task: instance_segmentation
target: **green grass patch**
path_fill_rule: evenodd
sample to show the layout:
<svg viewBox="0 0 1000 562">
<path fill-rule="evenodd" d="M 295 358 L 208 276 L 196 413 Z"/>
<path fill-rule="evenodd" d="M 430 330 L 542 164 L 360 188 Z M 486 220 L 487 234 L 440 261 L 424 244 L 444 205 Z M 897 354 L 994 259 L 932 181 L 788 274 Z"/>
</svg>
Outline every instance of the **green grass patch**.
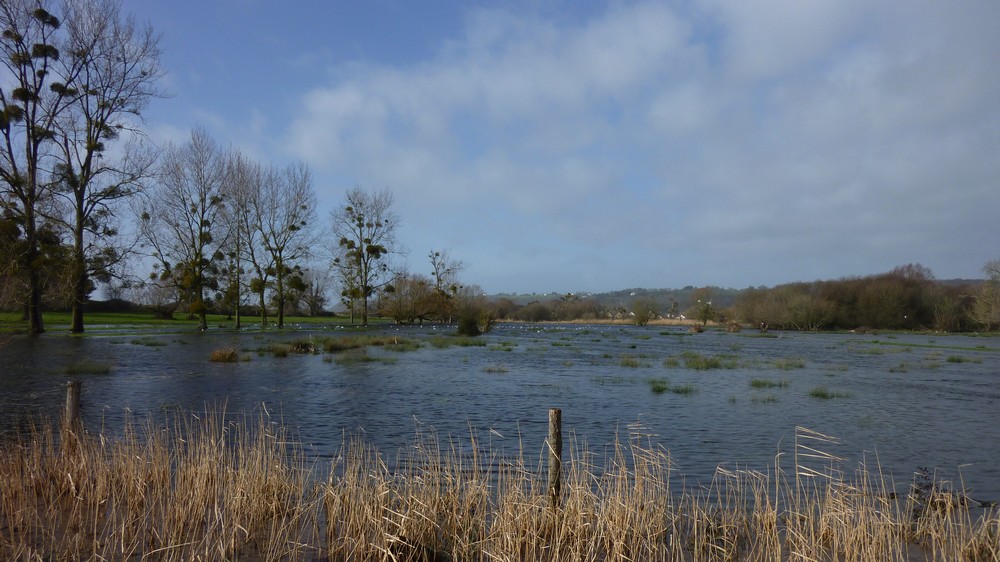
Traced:
<svg viewBox="0 0 1000 562">
<path fill-rule="evenodd" d="M 751 404 L 769 404 L 778 402 L 777 396 L 773 394 L 766 394 L 764 395 L 755 395 L 751 397 Z"/>
<path fill-rule="evenodd" d="M 487 373 L 506 373 L 510 370 L 506 365 L 500 364 L 488 364 L 483 367 L 483 371 Z"/>
</svg>

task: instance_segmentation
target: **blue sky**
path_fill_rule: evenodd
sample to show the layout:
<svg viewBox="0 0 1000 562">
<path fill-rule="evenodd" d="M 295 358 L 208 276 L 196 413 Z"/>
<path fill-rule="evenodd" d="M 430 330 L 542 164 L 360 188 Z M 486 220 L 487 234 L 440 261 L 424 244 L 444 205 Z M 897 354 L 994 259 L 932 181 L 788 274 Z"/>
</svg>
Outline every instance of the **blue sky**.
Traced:
<svg viewBox="0 0 1000 562">
<path fill-rule="evenodd" d="M 410 272 L 428 274 L 427 253 L 441 249 L 465 263 L 463 281 L 496 292 L 578 292 L 694 285 L 744 287 L 872 274 L 919 261 L 941 278 L 980 277 L 984 263 L 1000 256 L 1000 4 L 994 0 L 875 1 L 871 0 L 611 2 L 536 0 L 485 2 L 202 0 L 130 0 L 124 7 L 161 32 L 168 98 L 154 102 L 145 115 L 155 141 L 184 142 L 193 126 L 203 126 L 219 141 L 266 163 L 307 162 L 313 170 L 323 224 L 352 186 L 393 191 Z"/>
</svg>

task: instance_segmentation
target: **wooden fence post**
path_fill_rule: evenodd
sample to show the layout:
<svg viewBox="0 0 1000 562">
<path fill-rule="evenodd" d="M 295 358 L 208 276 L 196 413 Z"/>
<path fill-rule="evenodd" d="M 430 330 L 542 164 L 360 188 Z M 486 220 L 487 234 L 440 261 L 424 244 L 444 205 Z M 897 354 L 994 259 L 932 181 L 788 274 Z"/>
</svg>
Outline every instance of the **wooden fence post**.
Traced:
<svg viewBox="0 0 1000 562">
<path fill-rule="evenodd" d="M 549 411 L 549 430 L 547 443 L 549 452 L 548 475 L 548 491 L 550 498 L 550 505 L 554 511 L 560 506 L 561 478 L 562 440 L 561 427 L 561 409 L 552 407 Z"/>
<path fill-rule="evenodd" d="M 81 385 L 81 381 L 69 381 L 66 386 L 66 397 L 63 423 L 65 428 L 74 432 L 80 429 L 81 424 L 80 417 L 80 407 Z"/>
</svg>

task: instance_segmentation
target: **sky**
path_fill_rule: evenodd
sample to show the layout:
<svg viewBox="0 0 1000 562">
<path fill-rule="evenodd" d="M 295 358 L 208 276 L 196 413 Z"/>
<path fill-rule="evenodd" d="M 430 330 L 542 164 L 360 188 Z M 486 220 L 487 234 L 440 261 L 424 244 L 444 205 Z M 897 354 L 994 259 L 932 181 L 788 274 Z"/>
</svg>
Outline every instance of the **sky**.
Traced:
<svg viewBox="0 0 1000 562">
<path fill-rule="evenodd" d="M 686 0 L 655 2 L 567 0 L 423 1 L 126 0 L 123 8 L 161 33 L 166 98 L 153 101 L 145 114 L 149 135 L 156 143 L 185 142 L 193 127 L 203 127 L 218 141 L 268 165 L 309 164 L 319 201 L 316 221 L 324 227 L 350 188 L 390 189 L 402 222 L 397 235 L 406 254 L 397 257 L 412 273 L 430 274 L 429 252 L 442 251 L 465 265 L 460 279 L 492 293 L 598 292 L 638 287 L 663 288 L 710 285 L 737 288 L 868 275 L 913 262 L 927 266 L 940 279 L 983 277 L 982 266 L 1000 257 L 1000 5 L 996 0 L 808 0 Z"/>
</svg>

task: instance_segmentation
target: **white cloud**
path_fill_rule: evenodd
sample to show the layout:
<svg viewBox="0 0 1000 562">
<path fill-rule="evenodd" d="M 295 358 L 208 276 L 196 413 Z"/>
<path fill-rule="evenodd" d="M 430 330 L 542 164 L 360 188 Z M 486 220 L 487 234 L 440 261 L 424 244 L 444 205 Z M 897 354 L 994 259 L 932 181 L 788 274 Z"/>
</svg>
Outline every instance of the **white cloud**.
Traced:
<svg viewBox="0 0 1000 562">
<path fill-rule="evenodd" d="M 886 270 L 926 248 L 926 265 L 969 270 L 948 257 L 950 252 L 972 262 L 991 259 L 990 251 L 956 251 L 971 236 L 996 238 L 998 226 L 960 227 L 1000 210 L 1000 197 L 991 186 L 1000 168 L 994 153 L 1000 129 L 1000 78 L 991 68 L 1000 55 L 996 4 L 963 2 L 951 10 L 931 1 L 902 6 L 844 0 L 795 3 L 710 0 L 681 12 L 659 3 L 619 4 L 575 26 L 499 10 L 469 12 L 464 33 L 441 45 L 438 56 L 408 67 L 357 63 L 329 73 L 337 79 L 304 93 L 299 113 L 288 129 L 288 147 L 321 171 L 366 186 L 394 189 L 416 250 L 454 243 L 453 254 L 500 284 L 528 278 L 536 290 L 549 290 L 537 276 L 569 290 L 606 288 L 587 263 L 634 269 L 635 284 L 687 284 L 686 275 L 712 283 L 746 285 Z M 529 284 L 495 286 L 477 279 L 487 290 L 527 289 Z M 573 287 L 580 279 L 592 279 L 597 286 Z"/>
</svg>

